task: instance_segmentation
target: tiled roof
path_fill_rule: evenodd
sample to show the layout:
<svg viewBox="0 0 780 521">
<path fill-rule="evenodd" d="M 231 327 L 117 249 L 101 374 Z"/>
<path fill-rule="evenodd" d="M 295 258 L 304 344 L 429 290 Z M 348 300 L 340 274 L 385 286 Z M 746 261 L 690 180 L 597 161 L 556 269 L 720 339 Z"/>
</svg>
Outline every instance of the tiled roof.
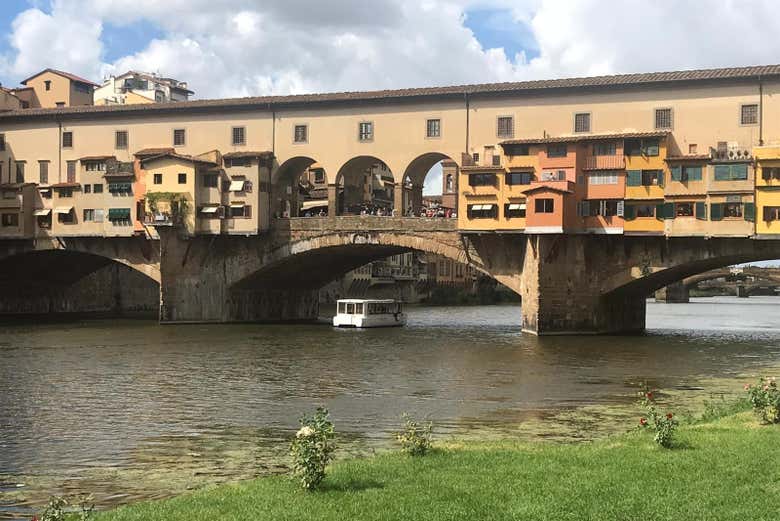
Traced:
<svg viewBox="0 0 780 521">
<path fill-rule="evenodd" d="M 64 183 L 58 183 L 50 185 L 51 188 L 74 188 L 82 186 L 78 183 L 70 183 L 66 182 Z"/>
<path fill-rule="evenodd" d="M 140 161 L 143 163 L 158 159 L 167 158 L 180 159 L 185 161 L 189 161 L 195 163 L 201 163 L 216 166 L 215 162 L 187 155 L 179 154 L 172 152 L 168 152 L 162 154 L 146 157 L 145 157 Z"/>
<path fill-rule="evenodd" d="M 55 69 L 51 68 L 47 68 L 20 82 L 20 83 L 24 85 L 30 80 L 35 78 L 39 76 L 44 73 L 49 72 L 56 74 L 76 82 L 82 83 L 96 87 L 99 87 L 99 85 L 91 81 L 68 72 L 62 71 Z"/>
<path fill-rule="evenodd" d="M 82 157 L 78 160 L 82 162 L 87 161 L 102 161 L 110 159 L 116 159 L 116 157 L 112 155 L 97 155 L 95 156 L 88 156 Z"/>
<path fill-rule="evenodd" d="M 242 151 L 240 152 L 233 152 L 225 153 L 222 157 L 226 159 L 239 158 L 259 158 L 268 157 L 273 155 L 273 153 L 269 151 Z"/>
<path fill-rule="evenodd" d="M 369 91 L 254 97 L 189 101 L 166 104 L 140 104 L 66 107 L 51 109 L 26 109 L 3 113 L 0 118 L 41 117 L 57 115 L 136 113 L 209 110 L 207 109 L 268 110 L 283 106 L 294 106 L 317 104 L 398 100 L 399 101 L 434 97 L 461 98 L 468 96 L 534 93 L 541 91 L 574 90 L 601 88 L 620 88 L 708 82 L 716 81 L 755 80 L 762 78 L 780 78 L 780 65 L 758 66 L 631 74 L 500 83 Z"/>
<path fill-rule="evenodd" d="M 671 132 L 667 131 L 655 131 L 653 132 L 632 132 L 604 134 L 590 134 L 572 135 L 553 137 L 514 139 L 501 142 L 500 145 L 529 144 L 564 143 L 587 141 L 596 141 L 614 139 L 649 138 L 656 137 L 665 137 Z"/>
<path fill-rule="evenodd" d="M 665 161 L 670 162 L 695 161 L 701 161 L 710 160 L 711 156 L 708 154 L 693 154 L 689 155 L 669 156 L 665 157 Z"/>
<path fill-rule="evenodd" d="M 138 157 L 151 156 L 156 156 L 174 152 L 174 148 L 168 147 L 164 147 L 160 148 L 147 148 L 136 151 L 134 155 Z"/>
</svg>

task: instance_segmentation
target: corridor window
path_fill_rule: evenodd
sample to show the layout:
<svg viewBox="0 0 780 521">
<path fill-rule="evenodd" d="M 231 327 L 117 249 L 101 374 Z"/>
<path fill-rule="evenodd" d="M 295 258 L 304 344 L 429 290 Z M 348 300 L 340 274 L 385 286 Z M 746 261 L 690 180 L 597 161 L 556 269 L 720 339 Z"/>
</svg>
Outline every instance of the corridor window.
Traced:
<svg viewBox="0 0 780 521">
<path fill-rule="evenodd" d="M 554 200 L 550 198 L 535 199 L 535 213 L 554 213 Z"/>
<path fill-rule="evenodd" d="M 491 218 L 497 218 L 497 205 L 493 204 L 476 204 L 474 205 L 468 205 L 467 209 L 468 211 L 468 219 Z"/>
<path fill-rule="evenodd" d="M 547 146 L 547 158 L 559 158 L 567 156 L 567 144 L 551 144 Z"/>
<path fill-rule="evenodd" d="M 576 113 L 574 119 L 574 133 L 586 133 L 591 131 L 591 113 Z"/>
<path fill-rule="evenodd" d="M 363 142 L 372 141 L 374 136 L 373 122 L 360 122 L 359 125 L 359 141 Z"/>
<path fill-rule="evenodd" d="M 115 149 L 128 149 L 128 132 L 123 130 L 121 131 L 115 131 Z"/>
<path fill-rule="evenodd" d="M 186 129 L 173 129 L 173 146 L 175 147 L 184 146 L 186 141 Z"/>
<path fill-rule="evenodd" d="M 675 217 L 690 217 L 694 216 L 694 203 L 690 202 L 675 203 Z"/>
<path fill-rule="evenodd" d="M 759 116 L 758 111 L 758 104 L 745 104 L 741 106 L 741 119 L 740 121 L 742 125 L 754 125 L 758 124 L 758 120 Z"/>
<path fill-rule="evenodd" d="M 514 137 L 514 121 L 512 116 L 499 116 L 497 119 L 497 138 L 510 138 Z"/>
<path fill-rule="evenodd" d="M 294 143 L 308 143 L 308 126 L 304 124 L 300 125 L 295 125 L 294 130 Z"/>
<path fill-rule="evenodd" d="M 723 181 L 748 180 L 748 165 L 744 163 L 740 164 L 736 164 L 714 165 L 714 181 Z"/>
<path fill-rule="evenodd" d="M 504 151 L 507 156 L 530 156 L 530 149 L 529 145 L 515 144 L 508 144 L 503 146 Z"/>
<path fill-rule="evenodd" d="M 67 131 L 62 133 L 62 147 L 65 148 L 72 148 L 73 146 L 73 132 L 71 131 Z"/>
<path fill-rule="evenodd" d="M 231 131 L 232 144 L 233 146 L 244 145 L 246 144 L 246 136 L 245 127 L 233 127 Z"/>
<path fill-rule="evenodd" d="M 505 183 L 510 186 L 517 185 L 526 185 L 530 184 L 533 176 L 533 174 L 529 172 L 512 172 L 505 174 Z"/>
<path fill-rule="evenodd" d="M 660 130 L 661 129 L 672 129 L 672 108 L 660 108 L 655 110 L 655 128 Z"/>
<path fill-rule="evenodd" d="M 469 174 L 469 185 L 473 187 L 478 186 L 495 186 L 496 182 L 496 175 L 491 173 L 479 173 L 475 174 Z"/>
<path fill-rule="evenodd" d="M 441 137 L 441 119 L 428 119 L 426 125 L 426 136 L 429 138 L 436 138 Z"/>
</svg>

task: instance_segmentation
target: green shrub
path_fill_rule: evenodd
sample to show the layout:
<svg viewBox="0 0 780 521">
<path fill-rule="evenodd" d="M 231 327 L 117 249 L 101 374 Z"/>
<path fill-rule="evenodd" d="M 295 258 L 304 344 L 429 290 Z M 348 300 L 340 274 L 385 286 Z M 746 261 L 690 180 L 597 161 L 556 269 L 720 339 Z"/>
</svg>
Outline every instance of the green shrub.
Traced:
<svg viewBox="0 0 780 521">
<path fill-rule="evenodd" d="M 402 417 L 404 424 L 403 431 L 396 433 L 396 439 L 401 445 L 401 451 L 413 456 L 423 456 L 431 449 L 431 436 L 433 427 L 432 422 L 422 423 L 415 420 L 405 413 Z"/>
<path fill-rule="evenodd" d="M 745 387 L 750 402 L 754 411 L 761 419 L 764 423 L 780 423 L 780 390 L 777 385 L 775 378 L 760 378 L 756 385 L 747 384 Z"/>
<path fill-rule="evenodd" d="M 640 426 L 644 428 L 652 427 L 655 431 L 654 440 L 660 447 L 671 448 L 675 431 L 679 424 L 671 412 L 664 414 L 658 413 L 655 403 L 654 392 L 649 391 L 645 391 L 641 402 L 646 408 L 649 419 L 644 417 L 640 418 Z"/>
<path fill-rule="evenodd" d="M 33 518 L 34 521 L 62 521 L 68 520 L 86 521 L 91 517 L 94 511 L 94 505 L 92 495 L 85 495 L 73 499 L 69 499 L 61 496 L 54 496 L 50 498 L 49 502 L 41 515 Z"/>
<path fill-rule="evenodd" d="M 326 467 L 331 460 L 335 445 L 333 440 L 335 432 L 334 425 L 330 420 L 328 409 L 318 408 L 312 416 L 305 416 L 300 419 L 300 427 L 291 443 L 292 469 L 293 476 L 299 480 L 302 487 L 307 490 L 313 490 L 318 487 L 326 475 L 325 471 Z"/>
</svg>

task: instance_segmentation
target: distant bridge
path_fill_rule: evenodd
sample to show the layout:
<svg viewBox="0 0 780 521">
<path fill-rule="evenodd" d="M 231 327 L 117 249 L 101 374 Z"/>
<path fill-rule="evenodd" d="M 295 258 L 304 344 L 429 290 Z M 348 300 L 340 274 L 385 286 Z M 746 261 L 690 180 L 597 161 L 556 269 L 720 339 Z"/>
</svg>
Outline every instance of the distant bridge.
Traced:
<svg viewBox="0 0 780 521">
<path fill-rule="evenodd" d="M 718 281 L 720 286 L 726 286 L 733 287 L 735 296 L 747 297 L 758 289 L 771 289 L 780 288 L 780 268 L 763 268 L 750 266 L 742 268 L 721 268 L 694 275 L 677 282 L 656 292 L 656 300 L 671 303 L 689 302 L 690 290 L 705 282 Z"/>
</svg>

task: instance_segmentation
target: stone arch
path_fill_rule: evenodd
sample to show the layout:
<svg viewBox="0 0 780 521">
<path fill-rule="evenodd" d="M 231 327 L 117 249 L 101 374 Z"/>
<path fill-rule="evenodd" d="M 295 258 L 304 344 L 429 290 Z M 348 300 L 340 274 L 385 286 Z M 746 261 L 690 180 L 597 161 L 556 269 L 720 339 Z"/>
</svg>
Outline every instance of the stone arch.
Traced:
<svg viewBox="0 0 780 521">
<path fill-rule="evenodd" d="M 276 168 L 272 176 L 272 184 L 274 191 L 272 205 L 272 215 L 280 217 L 298 217 L 305 206 L 306 199 L 300 192 L 300 183 L 303 176 L 312 169 L 313 179 L 305 179 L 310 195 L 313 190 L 317 192 L 316 196 L 323 196 L 323 206 L 327 205 L 329 180 L 327 170 L 317 162 L 317 160 L 309 156 L 296 156 L 286 160 Z M 316 170 L 311 168 L 317 166 Z"/>
<path fill-rule="evenodd" d="M 339 170 L 334 180 L 334 189 L 336 215 L 342 215 L 348 212 L 349 208 L 358 206 L 364 202 L 364 192 L 365 172 L 376 166 L 377 171 L 373 173 L 382 177 L 385 183 L 390 183 L 390 186 L 378 187 L 371 187 L 371 200 L 378 206 L 391 210 L 395 204 L 394 195 L 395 183 L 393 179 L 394 174 L 389 165 L 383 160 L 373 155 L 362 155 L 353 157 L 344 163 Z M 376 192 L 385 190 L 380 202 L 375 200 Z"/>
<path fill-rule="evenodd" d="M 429 152 L 420 155 L 413 159 L 408 165 L 405 170 L 402 178 L 403 194 L 403 207 L 404 215 L 406 215 L 410 209 L 415 215 L 419 214 L 423 199 L 422 200 L 425 180 L 433 167 L 438 164 L 446 160 L 456 164 L 454 160 L 449 156 L 443 153 L 437 152 Z M 453 190 L 457 184 L 457 171 L 455 174 L 449 173 L 453 178 Z"/>
</svg>

